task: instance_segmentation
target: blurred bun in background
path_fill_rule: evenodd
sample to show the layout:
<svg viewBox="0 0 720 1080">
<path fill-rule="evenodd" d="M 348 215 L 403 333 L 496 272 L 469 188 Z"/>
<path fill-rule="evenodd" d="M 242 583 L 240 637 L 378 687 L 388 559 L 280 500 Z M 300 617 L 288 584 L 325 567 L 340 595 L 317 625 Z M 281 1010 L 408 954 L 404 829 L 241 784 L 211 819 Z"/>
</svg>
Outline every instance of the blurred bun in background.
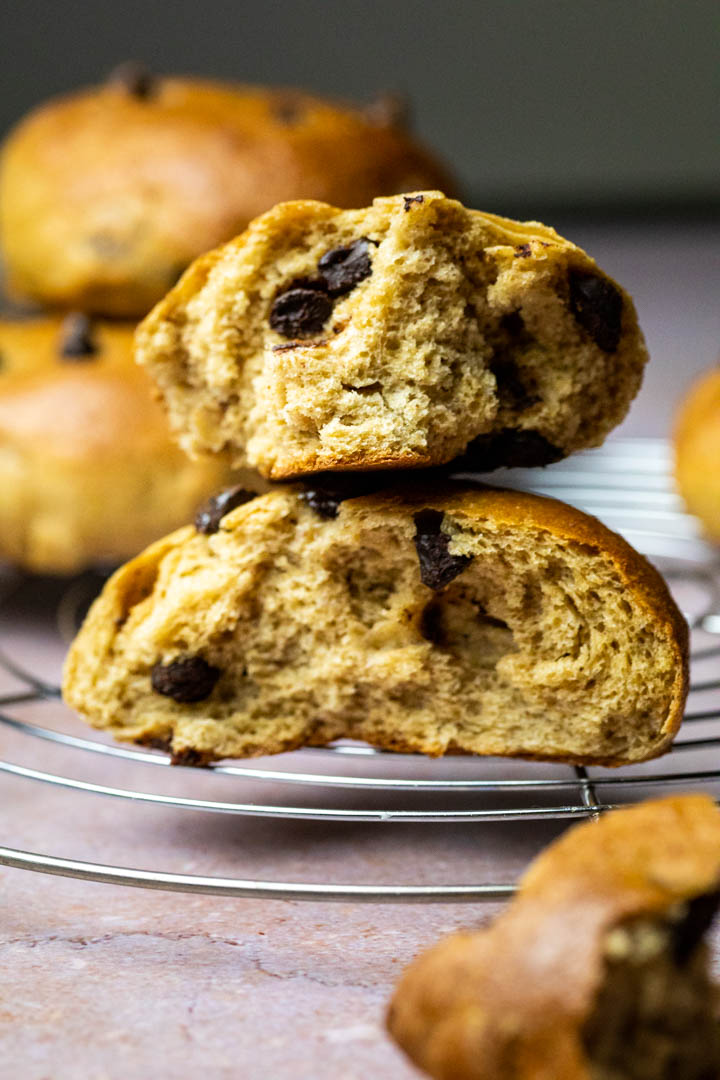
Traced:
<svg viewBox="0 0 720 1080">
<path fill-rule="evenodd" d="M 241 232 L 249 221 L 278 202 L 310 197 L 344 207 L 364 206 L 376 196 L 427 188 L 440 188 L 452 195 L 457 187 L 445 167 L 405 130 L 403 111 L 394 97 L 382 98 L 365 108 L 331 102 L 300 91 L 246 86 L 226 82 L 157 76 L 132 63 L 117 68 L 103 85 L 58 98 L 32 112 L 8 137 L 0 166 L 0 235 L 9 290 L 13 297 L 47 306 L 114 316 L 141 317 L 162 297 L 196 256 Z"/>
<path fill-rule="evenodd" d="M 691 387 L 679 409 L 674 434 L 677 484 L 688 509 L 699 518 L 708 537 L 720 544 L 720 366 L 699 378 Z"/>
<path fill-rule="evenodd" d="M 150 380 L 132 359 L 133 324 L 92 322 L 78 313 L 67 318 L 40 318 L 24 322 L 0 321 L 0 557 L 35 573 L 64 574 L 125 559 L 165 532 L 189 521 L 208 495 L 228 481 L 229 471 L 223 460 L 192 462 L 172 442 L 165 416 L 153 396 Z"/>
</svg>

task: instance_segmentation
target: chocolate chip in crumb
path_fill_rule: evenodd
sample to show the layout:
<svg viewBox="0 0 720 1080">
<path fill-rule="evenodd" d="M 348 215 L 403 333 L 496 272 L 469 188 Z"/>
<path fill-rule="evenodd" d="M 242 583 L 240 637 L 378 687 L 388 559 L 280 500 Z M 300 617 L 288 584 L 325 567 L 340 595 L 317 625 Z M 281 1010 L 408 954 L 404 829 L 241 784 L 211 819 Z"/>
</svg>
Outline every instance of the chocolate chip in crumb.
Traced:
<svg viewBox="0 0 720 1080">
<path fill-rule="evenodd" d="M 205 700 L 210 696 L 221 674 L 220 670 L 198 656 L 187 656 L 178 658 L 165 665 L 158 661 L 151 670 L 151 687 L 157 693 L 170 698 L 179 703 L 188 704 Z"/>
<path fill-rule="evenodd" d="M 409 212 L 413 204 L 420 204 L 424 203 L 424 195 L 403 195 L 404 207 L 405 212 Z"/>
<path fill-rule="evenodd" d="M 414 518 L 416 527 L 415 544 L 419 562 L 421 582 L 433 590 L 441 590 L 459 575 L 472 561 L 470 556 L 460 555 L 452 555 L 449 550 L 450 537 L 441 528 L 444 516 L 442 512 L 428 509 L 417 513 Z"/>
<path fill-rule="evenodd" d="M 523 380 L 518 365 L 514 359 L 509 356 L 500 355 L 493 358 L 489 366 L 496 380 L 496 393 L 501 406 L 519 411 L 523 411 L 529 408 L 538 401 L 537 395 L 532 394 Z"/>
<path fill-rule="evenodd" d="M 506 428 L 497 433 L 478 436 L 468 446 L 464 455 L 453 464 L 454 469 L 469 469 L 481 472 L 488 472 L 500 468 L 545 466 L 559 460 L 565 456 L 563 451 L 552 444 L 537 431 L 510 428 Z"/>
<path fill-rule="evenodd" d="M 209 499 L 205 507 L 197 513 L 195 520 L 195 526 L 198 532 L 208 535 L 216 533 L 219 528 L 222 518 L 232 510 L 250 501 L 256 497 L 255 493 L 249 491 L 238 485 L 224 490 Z"/>
<path fill-rule="evenodd" d="M 720 904 L 720 892 L 711 892 L 692 899 L 687 905 L 687 911 L 682 919 L 673 929 L 673 951 L 675 962 L 681 966 L 687 963 L 693 953 L 710 927 Z"/>
<path fill-rule="evenodd" d="M 74 360 L 86 360 L 95 356 L 99 350 L 93 335 L 92 323 L 88 316 L 82 313 L 71 313 L 62 322 L 59 349 L 59 354 L 63 359 Z"/>
<path fill-rule="evenodd" d="M 326 285 L 328 293 L 332 296 L 339 296 L 350 292 L 362 281 L 372 274 L 372 264 L 369 253 L 369 240 L 363 237 L 348 246 L 334 249 L 327 252 L 319 260 L 318 269 Z"/>
<path fill-rule="evenodd" d="M 299 494 L 299 498 L 321 517 L 331 519 L 337 517 L 340 504 L 346 500 L 377 492 L 392 482 L 388 475 L 369 472 L 361 474 L 335 474 L 331 473 L 317 474 L 304 490 Z"/>
<path fill-rule="evenodd" d="M 571 270 L 568 276 L 570 307 L 575 318 L 600 349 L 611 354 L 617 350 L 621 338 L 623 300 L 621 294 L 611 281 L 579 270 Z"/>
<path fill-rule="evenodd" d="M 276 296 L 269 317 L 269 322 L 272 329 L 288 338 L 302 338 L 311 336 L 321 331 L 332 312 L 332 301 L 324 290 L 304 286 L 288 288 Z"/>
<path fill-rule="evenodd" d="M 531 257 L 532 251 L 530 243 L 524 243 L 515 247 L 514 258 L 524 258 Z"/>
<path fill-rule="evenodd" d="M 153 95 L 157 87 L 158 80 L 143 63 L 135 61 L 128 61 L 115 68 L 108 77 L 108 83 L 117 85 L 123 89 L 131 96 L 140 100 L 147 100 Z"/>
<path fill-rule="evenodd" d="M 527 333 L 524 321 L 519 311 L 512 311 L 502 316 L 500 320 L 500 327 L 512 338 L 524 337 Z"/>
<path fill-rule="evenodd" d="M 209 760 L 207 756 L 203 752 L 193 748 L 182 748 L 172 753 L 170 765 L 174 766 L 189 767 L 207 767 Z"/>
<path fill-rule="evenodd" d="M 150 749 L 154 749 L 166 753 L 170 753 L 172 746 L 172 736 L 168 734 L 164 735 L 142 736 L 136 740 L 138 744 Z"/>
<path fill-rule="evenodd" d="M 300 499 L 304 502 L 316 513 L 321 517 L 327 519 L 333 519 L 337 517 L 340 504 L 347 496 L 340 492 L 319 488 L 312 488 L 300 493 Z"/>
<path fill-rule="evenodd" d="M 437 647 L 443 647 L 446 643 L 446 634 L 442 616 L 442 610 L 436 601 L 432 601 L 426 605 L 421 614 L 419 627 L 422 637 L 429 642 Z"/>
</svg>

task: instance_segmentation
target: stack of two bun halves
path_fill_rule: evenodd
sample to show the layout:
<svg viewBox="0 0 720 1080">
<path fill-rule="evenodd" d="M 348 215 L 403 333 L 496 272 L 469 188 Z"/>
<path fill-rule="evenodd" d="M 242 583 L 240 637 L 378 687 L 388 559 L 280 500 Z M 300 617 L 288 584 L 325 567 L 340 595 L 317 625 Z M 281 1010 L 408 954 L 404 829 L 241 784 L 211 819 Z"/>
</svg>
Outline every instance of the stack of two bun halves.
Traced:
<svg viewBox="0 0 720 1080">
<path fill-rule="evenodd" d="M 135 357 L 153 378 L 181 446 L 192 456 L 222 458 L 257 473 L 259 494 L 236 487 L 217 494 L 197 519 L 144 551 L 110 578 L 70 651 L 65 674 L 65 699 L 95 725 L 123 738 L 171 751 L 176 762 L 203 764 L 218 758 L 268 754 L 347 737 L 403 752 L 490 754 L 611 766 L 644 760 L 666 751 L 680 723 L 687 687 L 687 628 L 659 574 L 623 540 L 593 518 L 554 500 L 453 479 L 453 473 L 546 464 L 600 443 L 624 416 L 640 384 L 647 355 L 631 299 L 588 255 L 547 227 L 478 213 L 432 190 L 376 200 L 368 209 L 344 211 L 312 201 L 281 204 L 252 223 L 242 236 L 197 260 L 138 328 Z"/>
</svg>

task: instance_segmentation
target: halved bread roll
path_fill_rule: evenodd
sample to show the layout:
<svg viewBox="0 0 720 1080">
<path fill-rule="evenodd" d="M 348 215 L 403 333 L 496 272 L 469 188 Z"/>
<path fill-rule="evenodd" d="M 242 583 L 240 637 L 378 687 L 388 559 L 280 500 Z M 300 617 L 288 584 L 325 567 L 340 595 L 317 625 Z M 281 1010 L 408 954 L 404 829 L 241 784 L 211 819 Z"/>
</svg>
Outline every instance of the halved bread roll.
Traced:
<svg viewBox="0 0 720 1080">
<path fill-rule="evenodd" d="M 639 387 L 647 355 L 631 298 L 582 251 L 550 228 L 473 211 L 435 191 L 377 199 L 366 209 L 345 211 L 314 201 L 283 203 L 256 220 L 242 236 L 198 260 L 137 330 L 137 359 L 154 377 L 183 446 L 191 455 L 227 450 L 237 466 L 252 466 L 273 480 L 319 472 L 409 468 L 446 464 L 464 453 L 479 472 L 505 465 L 544 465 L 583 447 L 598 445 L 623 418 Z"/>
<path fill-rule="evenodd" d="M 556 501 L 521 493 L 448 484 L 444 492 L 423 488 L 346 498 L 335 490 L 279 488 L 256 498 L 235 490 L 218 497 L 197 521 L 156 543 L 110 578 L 70 651 L 63 684 L 66 701 L 94 724 L 123 739 L 171 747 L 177 759 L 195 761 L 268 754 L 351 736 L 384 748 L 438 755 L 457 752 L 615 765 L 652 758 L 667 749 L 680 723 L 687 687 L 687 628 L 659 574 L 630 546 L 591 517 Z"/>
</svg>

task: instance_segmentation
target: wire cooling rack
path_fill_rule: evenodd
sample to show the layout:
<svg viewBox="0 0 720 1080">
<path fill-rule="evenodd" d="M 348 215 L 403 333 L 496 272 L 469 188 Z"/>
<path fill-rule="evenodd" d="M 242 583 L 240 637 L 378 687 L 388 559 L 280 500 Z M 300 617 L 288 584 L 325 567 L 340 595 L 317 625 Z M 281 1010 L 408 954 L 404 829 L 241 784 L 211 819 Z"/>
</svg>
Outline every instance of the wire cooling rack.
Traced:
<svg viewBox="0 0 720 1080">
<path fill-rule="evenodd" d="M 494 474 L 491 481 L 554 495 L 592 513 L 618 531 L 659 566 L 689 620 L 692 632 L 692 687 L 685 722 L 671 752 L 658 762 L 616 770 L 510 762 L 499 759 L 448 759 L 432 762 L 418 756 L 392 754 L 349 742 L 298 751 L 265 761 L 216 765 L 206 771 L 219 797 L 160 793 L 149 783 L 143 791 L 37 769 L 40 742 L 56 744 L 86 762 L 111 760 L 121 770 L 132 762 L 149 766 L 151 776 L 171 766 L 167 754 L 118 745 L 90 736 L 59 703 L 59 686 L 33 667 L 26 640 L 16 641 L 12 625 L 0 629 L 0 672 L 12 680 L 13 689 L 0 697 L 0 727 L 21 736 L 27 762 L 0 761 L 0 772 L 19 781 L 72 790 L 80 798 L 103 798 L 182 811 L 328 823 L 438 823 L 459 827 L 590 817 L 636 798 L 700 786 L 720 796 L 720 555 L 702 541 L 696 522 L 685 513 L 672 487 L 668 444 L 660 440 L 615 440 L 601 450 L 581 454 L 546 469 Z M 513 892 L 513 883 L 387 885 L 263 881 L 140 870 L 0 847 L 0 864 L 57 875 L 146 888 L 254 898 L 392 902 L 465 901 L 502 898 Z M 66 586 L 55 603 L 47 603 L 43 616 L 59 638 L 69 640 L 98 582 L 84 577 Z M 52 705 L 52 727 L 22 717 L 26 705 Z M 232 790 L 239 784 L 257 796 L 237 802 Z M 28 582 L 13 582 L 15 612 Z M 282 800 L 263 801 L 263 790 L 282 794 Z"/>
</svg>

